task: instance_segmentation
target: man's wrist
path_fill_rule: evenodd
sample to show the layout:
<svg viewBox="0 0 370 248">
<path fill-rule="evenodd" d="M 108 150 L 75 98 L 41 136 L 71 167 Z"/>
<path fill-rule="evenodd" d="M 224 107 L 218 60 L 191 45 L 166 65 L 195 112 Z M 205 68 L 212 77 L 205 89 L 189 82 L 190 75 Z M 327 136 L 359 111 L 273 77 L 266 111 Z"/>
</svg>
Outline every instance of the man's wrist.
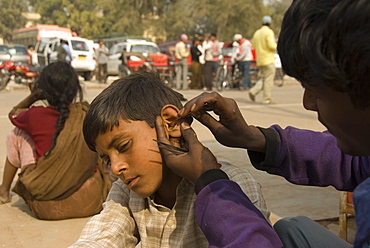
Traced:
<svg viewBox="0 0 370 248">
<path fill-rule="evenodd" d="M 225 172 L 220 169 L 212 169 L 204 172 L 197 180 L 195 184 L 195 193 L 198 194 L 204 187 L 213 182 L 218 180 L 225 179 L 229 179 L 229 178 Z"/>
</svg>

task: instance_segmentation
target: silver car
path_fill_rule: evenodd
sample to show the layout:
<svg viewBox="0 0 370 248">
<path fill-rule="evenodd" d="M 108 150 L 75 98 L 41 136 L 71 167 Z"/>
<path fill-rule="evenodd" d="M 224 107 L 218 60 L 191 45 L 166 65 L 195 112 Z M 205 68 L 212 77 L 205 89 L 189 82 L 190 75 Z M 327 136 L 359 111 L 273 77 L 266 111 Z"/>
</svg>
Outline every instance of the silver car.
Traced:
<svg viewBox="0 0 370 248">
<path fill-rule="evenodd" d="M 1 45 L 0 46 L 0 61 L 12 61 L 15 63 L 19 62 L 26 65 L 30 62 L 30 57 L 28 54 L 27 49 L 24 45 L 10 44 L 3 44 Z"/>
</svg>

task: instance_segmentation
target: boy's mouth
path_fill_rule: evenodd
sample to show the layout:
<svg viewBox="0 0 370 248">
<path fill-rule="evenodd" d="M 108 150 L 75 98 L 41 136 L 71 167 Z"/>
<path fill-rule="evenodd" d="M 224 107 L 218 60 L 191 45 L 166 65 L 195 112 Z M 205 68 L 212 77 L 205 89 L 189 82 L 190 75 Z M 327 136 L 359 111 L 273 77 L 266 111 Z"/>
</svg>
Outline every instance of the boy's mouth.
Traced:
<svg viewBox="0 0 370 248">
<path fill-rule="evenodd" d="M 126 185 L 130 187 L 134 185 L 133 184 L 137 181 L 138 177 L 137 175 L 137 177 L 126 179 L 124 182 Z"/>
</svg>

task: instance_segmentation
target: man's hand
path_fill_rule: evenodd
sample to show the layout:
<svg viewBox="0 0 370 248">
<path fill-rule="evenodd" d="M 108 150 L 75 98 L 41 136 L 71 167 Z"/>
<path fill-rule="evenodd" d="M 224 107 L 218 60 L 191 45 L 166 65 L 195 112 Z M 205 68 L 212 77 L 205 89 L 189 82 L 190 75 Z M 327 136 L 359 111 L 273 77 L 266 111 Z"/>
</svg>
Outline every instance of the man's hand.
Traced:
<svg viewBox="0 0 370 248">
<path fill-rule="evenodd" d="M 205 92 L 199 96 L 194 98 L 185 104 L 184 108 L 179 113 L 179 118 L 184 118 L 188 115 L 191 115 L 203 124 L 208 127 L 218 141 L 225 146 L 250 149 L 257 151 L 264 152 L 265 148 L 265 139 L 260 130 L 253 126 L 248 126 L 241 113 L 234 99 L 223 97 L 216 92 L 207 93 Z M 216 119 L 207 112 L 212 110 L 219 118 L 219 120 Z"/>
<path fill-rule="evenodd" d="M 181 122 L 181 132 L 185 142 L 185 144 L 189 151 L 186 153 L 177 154 L 179 153 L 169 151 L 165 149 L 161 148 L 160 149 L 163 159 L 167 167 L 168 167 L 176 174 L 187 179 L 192 182 L 195 183 L 201 174 L 206 171 L 212 169 L 219 169 L 219 166 L 215 157 L 208 148 L 204 147 L 199 141 L 196 136 L 196 134 L 190 126 L 185 122 Z M 156 121 L 156 125 L 157 139 L 162 142 L 169 144 L 170 142 L 166 135 L 163 123 L 161 117 L 157 117 Z"/>
</svg>

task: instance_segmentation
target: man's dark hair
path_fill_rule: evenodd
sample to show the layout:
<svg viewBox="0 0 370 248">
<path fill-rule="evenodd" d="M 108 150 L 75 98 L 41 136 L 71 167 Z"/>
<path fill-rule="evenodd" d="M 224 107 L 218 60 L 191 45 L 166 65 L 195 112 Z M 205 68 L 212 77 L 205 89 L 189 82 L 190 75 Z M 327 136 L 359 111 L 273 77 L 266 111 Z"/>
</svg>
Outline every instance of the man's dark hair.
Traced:
<svg viewBox="0 0 370 248">
<path fill-rule="evenodd" d="M 278 43 L 278 49 L 284 71 L 301 82 L 303 86 L 308 85 L 326 86 L 335 91 L 347 92 L 356 107 L 363 108 L 369 106 L 370 100 L 370 34 L 369 30 L 370 24 L 370 5 L 368 0 L 295 0 L 287 11 L 284 17 Z"/>
<path fill-rule="evenodd" d="M 216 37 L 218 36 L 214 33 L 212 33 L 211 32 L 210 37 L 214 36 L 212 37 Z"/>
<path fill-rule="evenodd" d="M 146 121 L 151 128 L 155 127 L 155 118 L 160 115 L 163 106 L 170 104 L 174 105 L 180 109 L 182 108 L 181 100 L 184 97 L 179 93 L 166 86 L 160 79 L 157 73 L 141 71 L 115 81 L 108 87 L 104 90 L 93 100 L 85 117 L 83 125 L 83 131 L 86 142 L 90 149 L 95 151 L 95 141 L 98 135 L 111 130 L 115 126 L 119 126 L 120 119 L 138 121 Z"/>
</svg>

